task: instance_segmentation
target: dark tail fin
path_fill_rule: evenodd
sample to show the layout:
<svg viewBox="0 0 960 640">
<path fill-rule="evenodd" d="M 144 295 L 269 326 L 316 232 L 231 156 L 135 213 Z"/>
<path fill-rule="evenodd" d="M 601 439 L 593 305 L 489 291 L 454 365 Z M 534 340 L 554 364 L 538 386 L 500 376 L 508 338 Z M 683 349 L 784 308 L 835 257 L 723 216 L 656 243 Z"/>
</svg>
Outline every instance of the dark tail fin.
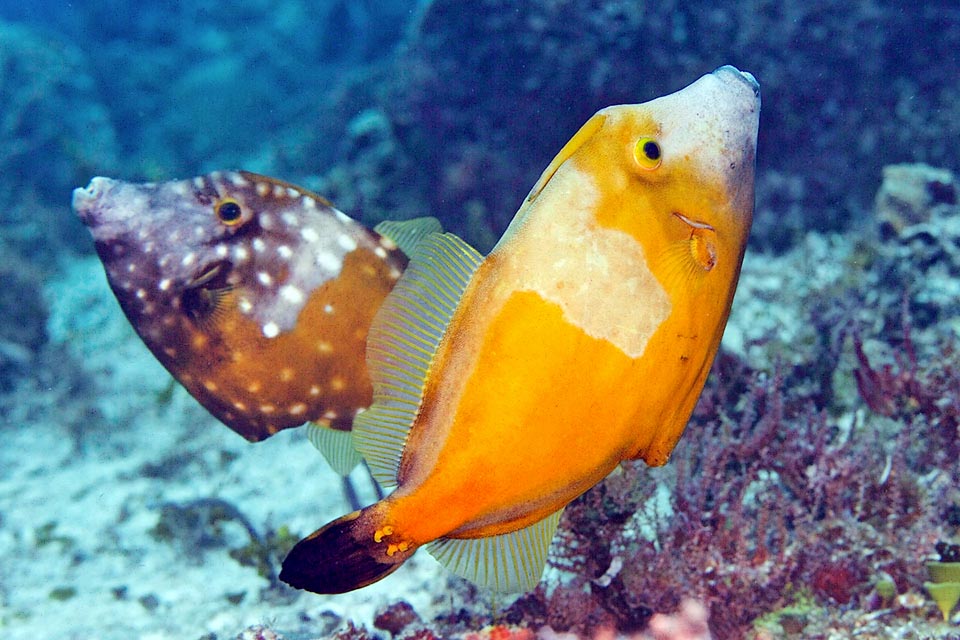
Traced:
<svg viewBox="0 0 960 640">
<path fill-rule="evenodd" d="M 279 579 L 293 587 L 323 594 L 343 593 L 363 587 L 382 579 L 397 569 L 414 552 L 415 547 L 404 545 L 402 551 L 398 550 L 390 535 L 384 534 L 378 525 L 380 520 L 375 513 L 378 504 L 361 511 L 357 511 L 335 520 L 297 543 L 284 560 Z"/>
</svg>

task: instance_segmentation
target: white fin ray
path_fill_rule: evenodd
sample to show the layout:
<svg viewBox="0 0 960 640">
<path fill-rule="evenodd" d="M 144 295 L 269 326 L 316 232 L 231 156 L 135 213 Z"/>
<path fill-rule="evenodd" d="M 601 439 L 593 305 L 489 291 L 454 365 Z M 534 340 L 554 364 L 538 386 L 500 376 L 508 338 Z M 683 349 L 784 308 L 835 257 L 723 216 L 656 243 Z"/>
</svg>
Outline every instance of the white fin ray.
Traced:
<svg viewBox="0 0 960 640">
<path fill-rule="evenodd" d="M 558 525 L 563 508 L 538 522 L 514 532 L 481 538 L 467 539 L 442 538 L 427 545 L 427 551 L 450 571 L 478 585 L 498 593 L 518 593 L 532 590 L 540 581 L 547 559 L 550 546 Z"/>
<path fill-rule="evenodd" d="M 454 234 L 429 234 L 417 244 L 408 267 L 372 322 L 367 345 L 367 361 L 374 390 L 374 404 L 355 419 L 353 430 L 356 446 L 367 461 L 376 480 L 385 486 L 396 486 L 398 467 L 409 430 L 420 410 L 426 377 L 436 352 L 467 285 L 482 260 L 478 252 Z"/>
<path fill-rule="evenodd" d="M 397 221 L 386 220 L 375 226 L 374 231 L 392 240 L 405 255 L 411 256 L 419 243 L 432 233 L 443 233 L 442 225 L 438 219 L 431 217 L 420 217 L 407 220 Z"/>
<path fill-rule="evenodd" d="M 342 476 L 346 476 L 363 460 L 355 446 L 352 432 L 334 429 L 311 422 L 306 426 L 306 435 L 308 439 L 320 452 L 334 471 Z"/>
</svg>

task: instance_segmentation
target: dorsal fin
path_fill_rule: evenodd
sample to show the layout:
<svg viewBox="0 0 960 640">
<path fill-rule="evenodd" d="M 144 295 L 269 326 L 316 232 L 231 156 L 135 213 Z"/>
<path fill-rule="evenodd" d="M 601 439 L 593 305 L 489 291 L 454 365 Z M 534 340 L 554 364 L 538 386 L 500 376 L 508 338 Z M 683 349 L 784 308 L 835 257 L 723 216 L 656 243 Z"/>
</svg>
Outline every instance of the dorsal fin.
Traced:
<svg viewBox="0 0 960 640">
<path fill-rule="evenodd" d="M 428 552 L 450 571 L 478 585 L 500 593 L 517 593 L 533 590 L 540 580 L 546 563 L 550 545 L 556 531 L 563 508 L 533 524 L 514 532 L 481 538 L 462 539 L 442 538 L 427 545 Z"/>
<path fill-rule="evenodd" d="M 362 461 L 361 457 L 354 444 L 352 431 L 344 431 L 317 424 L 313 422 L 308 422 L 306 430 L 306 435 L 308 439 L 321 453 L 333 470 L 341 476 L 346 476 Z"/>
<path fill-rule="evenodd" d="M 376 480 L 386 487 L 396 485 L 398 466 L 408 432 L 420 409 L 425 379 L 435 354 L 468 283 L 482 260 L 482 255 L 453 233 L 427 235 L 415 248 L 409 266 L 375 317 L 370 330 L 367 345 L 367 362 L 374 390 L 374 400 L 371 407 L 357 416 L 354 422 L 354 438 L 357 447 L 369 464 Z"/>
<path fill-rule="evenodd" d="M 383 221 L 374 227 L 374 231 L 392 240 L 407 257 L 412 256 L 416 247 L 424 238 L 433 233 L 442 233 L 442 225 L 439 220 L 433 217 L 421 217 L 400 221 Z"/>
</svg>

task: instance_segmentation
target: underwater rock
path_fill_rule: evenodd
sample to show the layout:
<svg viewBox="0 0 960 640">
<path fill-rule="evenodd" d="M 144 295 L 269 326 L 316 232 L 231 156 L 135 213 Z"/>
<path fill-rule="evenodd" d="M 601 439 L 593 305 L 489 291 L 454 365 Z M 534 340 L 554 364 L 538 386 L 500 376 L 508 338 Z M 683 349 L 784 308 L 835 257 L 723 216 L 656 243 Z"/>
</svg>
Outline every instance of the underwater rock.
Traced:
<svg viewBox="0 0 960 640">
<path fill-rule="evenodd" d="M 930 222 L 933 217 L 942 205 L 952 206 L 957 204 L 960 186 L 952 172 L 921 163 L 889 165 L 883 168 L 883 181 L 875 199 L 875 211 L 883 237 L 904 236 L 910 227 Z"/>
<path fill-rule="evenodd" d="M 392 636 L 397 637 L 412 624 L 421 622 L 420 617 L 409 603 L 401 600 L 382 607 L 376 612 L 373 623 L 374 627 L 389 632 Z"/>
<path fill-rule="evenodd" d="M 284 636 L 264 625 L 254 625 L 243 630 L 236 636 L 235 640 L 284 640 Z"/>
</svg>

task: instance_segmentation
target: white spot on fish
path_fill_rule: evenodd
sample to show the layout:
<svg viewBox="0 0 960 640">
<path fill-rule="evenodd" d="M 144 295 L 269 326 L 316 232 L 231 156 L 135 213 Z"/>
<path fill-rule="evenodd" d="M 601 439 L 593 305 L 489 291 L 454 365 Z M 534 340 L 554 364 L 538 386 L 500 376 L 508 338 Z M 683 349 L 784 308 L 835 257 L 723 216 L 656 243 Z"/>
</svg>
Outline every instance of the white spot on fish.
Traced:
<svg viewBox="0 0 960 640">
<path fill-rule="evenodd" d="M 131 262 L 127 264 L 126 269 L 127 273 L 133 273 L 136 271 L 137 267 L 136 263 Z"/>
<path fill-rule="evenodd" d="M 316 264 L 321 267 L 329 271 L 334 272 L 340 269 L 342 262 L 336 255 L 328 251 L 320 251 L 316 257 Z"/>
<path fill-rule="evenodd" d="M 285 245 L 281 245 L 276 249 L 281 258 L 288 260 L 293 256 L 293 253 L 289 246 Z"/>
<path fill-rule="evenodd" d="M 301 237 L 308 242 L 314 243 L 320 240 L 320 237 L 318 233 L 315 229 L 309 227 L 301 230 Z"/>
<path fill-rule="evenodd" d="M 217 384 L 211 380 L 206 380 L 202 383 L 205 389 L 210 392 L 215 392 L 218 388 Z"/>
<path fill-rule="evenodd" d="M 356 249 L 357 243 L 352 237 L 346 234 L 340 234 L 337 239 L 338 245 L 346 251 L 350 252 Z"/>
<path fill-rule="evenodd" d="M 278 199 L 283 198 L 285 192 L 285 188 L 281 185 L 274 185 L 273 191 L 273 195 Z"/>
<path fill-rule="evenodd" d="M 233 405 L 235 409 L 241 412 L 246 412 L 247 410 L 247 406 L 243 403 L 239 401 L 234 401 Z"/>
<path fill-rule="evenodd" d="M 196 256 L 194 252 L 190 252 L 181 260 L 181 264 L 186 267 L 191 265 L 195 262 Z"/>
<path fill-rule="evenodd" d="M 181 181 L 170 184 L 171 191 L 177 196 L 186 197 L 189 193 L 189 184 L 185 181 Z"/>
<path fill-rule="evenodd" d="M 239 187 L 243 187 L 249 184 L 247 180 L 243 176 L 239 174 L 234 172 L 229 172 L 228 177 L 229 181 L 234 185 Z"/>
<path fill-rule="evenodd" d="M 270 230 L 273 226 L 274 223 L 273 218 L 270 214 L 266 213 L 260 213 L 258 221 L 262 229 L 266 230 Z"/>
<path fill-rule="evenodd" d="M 258 281 L 265 286 L 270 287 L 273 283 L 273 279 L 271 275 L 265 271 L 260 271 L 257 275 Z M 264 328 L 264 329 L 266 333 L 266 328 Z"/>
<path fill-rule="evenodd" d="M 147 292 L 143 289 L 141 288 L 136 290 L 135 294 L 138 299 L 143 300 L 147 298 Z"/>
<path fill-rule="evenodd" d="M 302 199 L 302 204 L 307 208 L 312 209 L 316 208 L 316 200 L 309 196 L 304 196 Z"/>
<path fill-rule="evenodd" d="M 376 256 L 382 259 L 386 259 L 387 253 L 383 246 L 378 246 L 374 248 L 374 252 Z"/>
<path fill-rule="evenodd" d="M 393 250 L 397 249 L 396 243 L 390 238 L 385 236 L 381 236 L 379 240 L 379 244 L 383 247 L 388 250 Z"/>
<path fill-rule="evenodd" d="M 288 409 L 290 414 L 295 416 L 304 414 L 307 409 L 307 405 L 303 403 L 297 403 L 293 405 Z"/>
<path fill-rule="evenodd" d="M 215 249 L 215 252 L 218 257 L 223 258 L 227 256 L 228 252 L 228 248 L 223 244 L 218 244 Z"/>
<path fill-rule="evenodd" d="M 333 345 L 328 341 L 323 340 L 317 342 L 317 351 L 323 354 L 329 354 L 333 353 Z"/>
<path fill-rule="evenodd" d="M 257 182 L 255 187 L 257 195 L 261 197 L 265 197 L 269 193 L 270 189 L 269 184 L 262 182 Z"/>
<path fill-rule="evenodd" d="M 262 331 L 265 337 L 270 338 L 274 338 L 278 336 L 280 332 L 279 326 L 274 322 L 271 321 L 264 324 L 262 328 Z"/>
<path fill-rule="evenodd" d="M 323 309 L 325 313 L 329 314 L 333 314 L 334 312 L 334 307 L 330 304 L 326 304 Z"/>
<path fill-rule="evenodd" d="M 271 404 L 262 404 L 259 408 L 261 412 L 266 414 L 270 414 L 276 411 L 276 407 Z"/>
<path fill-rule="evenodd" d="M 316 385 L 312 385 L 309 389 L 309 392 L 311 396 L 319 396 L 321 392 L 321 391 L 320 387 Z"/>
<path fill-rule="evenodd" d="M 288 211 L 281 214 L 281 217 L 284 223 L 289 227 L 295 228 L 299 226 L 299 218 L 293 213 Z"/>
<path fill-rule="evenodd" d="M 287 191 L 287 195 L 291 198 L 296 198 L 300 195 L 298 191 L 294 188 L 290 187 L 288 187 L 286 191 Z"/>
<path fill-rule="evenodd" d="M 158 288 L 162 291 L 166 291 L 170 288 L 172 281 L 168 278 L 163 278 L 158 284 Z"/>
<path fill-rule="evenodd" d="M 253 248 L 256 252 L 261 253 L 266 249 L 266 243 L 260 238 L 255 238 L 252 243 Z"/>
<path fill-rule="evenodd" d="M 337 218 L 341 223 L 350 224 L 354 222 L 351 218 L 342 212 L 334 208 L 334 213 Z"/>
<path fill-rule="evenodd" d="M 249 256 L 248 250 L 243 245 L 239 245 L 234 248 L 234 257 L 236 261 L 242 262 L 246 260 Z"/>
<path fill-rule="evenodd" d="M 258 381 L 254 381 L 247 386 L 246 390 L 252 394 L 256 394 L 260 392 L 262 388 L 262 384 Z"/>
<path fill-rule="evenodd" d="M 196 189 L 203 189 L 205 185 L 205 179 L 202 177 L 197 177 L 193 179 L 193 183 Z"/>
<path fill-rule="evenodd" d="M 302 304 L 305 298 L 304 294 L 297 286 L 287 284 L 280 288 L 280 294 L 286 301 L 296 305 Z"/>
<path fill-rule="evenodd" d="M 245 297 L 241 297 L 238 302 L 238 306 L 241 312 L 245 314 L 249 314 L 253 310 L 253 306 L 250 300 Z"/>
<path fill-rule="evenodd" d="M 295 371 L 289 367 L 285 367 L 281 369 L 279 375 L 279 379 L 283 382 L 288 382 L 292 381 L 295 377 Z"/>
<path fill-rule="evenodd" d="M 198 238 L 203 238 L 206 234 L 205 230 L 202 226 L 198 226 L 194 228 L 194 236 Z"/>
</svg>

